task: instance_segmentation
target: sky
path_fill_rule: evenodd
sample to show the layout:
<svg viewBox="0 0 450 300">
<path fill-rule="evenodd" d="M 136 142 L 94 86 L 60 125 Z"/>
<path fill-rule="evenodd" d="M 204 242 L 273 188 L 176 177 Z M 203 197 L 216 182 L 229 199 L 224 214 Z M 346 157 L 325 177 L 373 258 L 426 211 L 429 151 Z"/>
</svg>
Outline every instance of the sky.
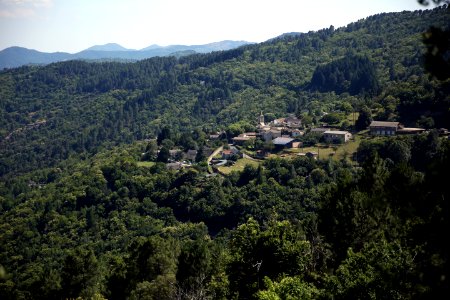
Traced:
<svg viewBox="0 0 450 300">
<path fill-rule="evenodd" d="M 129 49 L 141 49 L 154 44 L 164 46 L 177 44 L 188 45 L 197 45 L 226 40 L 243 40 L 251 42 L 262 42 L 286 32 L 306 32 L 327 28 L 331 25 L 337 28 L 377 13 L 409 10 L 426 9 L 414 0 L 280 0 L 273 1 L 259 0 L 0 0 L 0 50 L 12 46 L 19 46 L 46 52 L 54 52 L 58 51 L 75 53 L 95 45 L 110 43 L 117 43 Z"/>
</svg>

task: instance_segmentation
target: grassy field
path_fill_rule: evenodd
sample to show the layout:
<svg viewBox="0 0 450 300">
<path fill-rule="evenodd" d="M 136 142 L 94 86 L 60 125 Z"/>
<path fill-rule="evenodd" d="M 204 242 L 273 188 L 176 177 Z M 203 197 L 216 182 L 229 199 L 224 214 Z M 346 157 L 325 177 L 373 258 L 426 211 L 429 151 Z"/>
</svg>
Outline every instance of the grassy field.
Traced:
<svg viewBox="0 0 450 300">
<path fill-rule="evenodd" d="M 262 161 L 252 160 L 247 158 L 243 158 L 236 161 L 235 165 L 227 167 L 223 166 L 218 168 L 221 173 L 227 174 L 231 173 L 233 171 L 242 171 L 247 164 L 251 165 L 255 167 L 259 167 L 258 166 L 261 162 Z"/>
<path fill-rule="evenodd" d="M 355 135 L 352 140 L 344 144 L 340 145 L 332 145 L 328 146 L 324 144 L 322 144 L 312 147 L 308 147 L 297 149 L 290 149 L 289 152 L 296 155 L 298 153 L 317 152 L 320 159 L 327 159 L 331 154 L 335 160 L 339 160 L 346 156 L 349 160 L 357 149 L 361 141 L 361 135 Z"/>
<path fill-rule="evenodd" d="M 137 164 L 137 166 L 142 167 L 151 167 L 156 164 L 154 163 L 156 162 L 145 161 L 138 161 Z"/>
</svg>

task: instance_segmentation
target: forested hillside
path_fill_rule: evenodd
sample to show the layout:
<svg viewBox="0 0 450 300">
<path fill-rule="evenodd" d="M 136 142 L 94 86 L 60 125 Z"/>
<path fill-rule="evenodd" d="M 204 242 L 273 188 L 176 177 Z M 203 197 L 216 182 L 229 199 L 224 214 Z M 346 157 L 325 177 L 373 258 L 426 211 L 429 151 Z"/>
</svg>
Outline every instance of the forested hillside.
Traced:
<svg viewBox="0 0 450 300">
<path fill-rule="evenodd" d="M 450 191 L 450 140 L 437 129 L 450 126 L 449 79 L 437 80 L 424 71 L 422 34 L 431 26 L 449 30 L 449 10 L 445 7 L 423 11 L 379 14 L 337 29 L 332 27 L 316 32 L 287 35 L 256 45 L 248 45 L 234 50 L 181 57 L 154 58 L 133 63 L 92 63 L 73 61 L 52 64 L 44 67 L 23 67 L 0 72 L 0 299 L 430 299 L 445 299 L 449 292 L 449 268 L 447 235 Z M 431 129 L 420 134 L 386 137 L 362 136 L 354 157 L 320 159 L 304 156 L 292 158 L 271 157 L 227 175 L 209 172 L 203 149 L 227 144 L 227 139 L 208 141 L 209 134 L 223 130 L 225 134 L 254 129 L 261 110 L 272 119 L 294 114 L 307 126 L 319 126 L 326 116 L 331 120 L 344 113 L 376 114 L 378 120 L 399 121 L 408 126 L 419 126 Z M 160 157 L 175 145 L 184 149 L 198 149 L 196 163 L 182 170 L 169 170 Z"/>
<path fill-rule="evenodd" d="M 439 138 L 436 131 L 428 134 L 401 138 L 382 138 L 364 143 L 358 153 L 361 165 L 358 169 L 347 161 L 323 160 L 302 157 L 292 160 L 276 158 L 267 160 L 258 168 L 248 166 L 241 172 L 224 177 L 207 175 L 200 166 L 182 171 L 170 171 L 160 162 L 150 168 L 137 165 L 146 144 L 139 143 L 101 153 L 84 161 L 67 161 L 57 168 L 45 169 L 9 181 L 1 187 L 0 220 L 0 293 L 1 299 L 64 299 L 77 297 L 103 299 L 330 299 L 368 298 L 399 299 L 423 298 L 444 299 L 448 289 L 448 250 L 447 236 L 450 189 L 447 182 L 450 175 L 450 141 Z"/>
<path fill-rule="evenodd" d="M 381 104 L 390 111 L 384 112 L 387 118 L 395 115 L 407 124 L 413 124 L 422 117 L 431 117 L 437 127 L 449 127 L 449 112 L 442 109 L 447 104 L 443 98 L 449 88 L 427 78 L 421 64 L 424 48 L 420 35 L 433 24 L 443 28 L 448 26 L 448 10 L 439 8 L 435 10 L 384 14 L 376 15 L 338 29 L 332 27 L 320 31 L 279 38 L 262 44 L 246 46 L 234 50 L 179 58 L 155 58 L 134 63 L 90 63 L 74 61 L 53 64 L 45 67 L 24 67 L 1 72 L 0 119 L 0 175 L 29 170 L 50 165 L 75 153 L 85 152 L 94 153 L 99 147 L 153 137 L 166 125 L 178 130 L 190 130 L 198 126 L 211 131 L 239 121 L 255 122 L 255 117 L 261 110 L 277 117 L 290 113 L 308 113 L 312 118 L 332 110 L 343 102 L 350 103 L 357 111 L 361 106 Z M 330 68 L 335 70 L 324 77 L 322 73 Z M 46 121 L 41 126 L 32 126 L 38 121 Z"/>
</svg>

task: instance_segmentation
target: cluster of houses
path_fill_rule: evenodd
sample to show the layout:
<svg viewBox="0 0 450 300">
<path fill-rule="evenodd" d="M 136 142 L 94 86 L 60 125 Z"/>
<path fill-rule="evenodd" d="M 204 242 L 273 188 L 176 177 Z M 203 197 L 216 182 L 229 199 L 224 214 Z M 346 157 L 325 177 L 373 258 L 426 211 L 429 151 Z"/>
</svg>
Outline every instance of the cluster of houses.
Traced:
<svg viewBox="0 0 450 300">
<path fill-rule="evenodd" d="M 169 161 L 166 165 L 167 168 L 173 170 L 179 170 L 185 167 L 190 167 L 192 161 L 194 163 L 198 152 L 198 150 L 191 149 L 185 152 L 179 149 L 172 149 L 168 151 L 170 155 Z"/>
<path fill-rule="evenodd" d="M 306 133 L 304 132 L 301 120 L 294 116 L 290 116 L 285 118 L 276 119 L 266 124 L 264 120 L 264 116 L 261 112 L 256 132 L 249 132 L 243 133 L 238 136 L 231 139 L 235 145 L 242 145 L 258 137 L 267 142 L 272 142 L 276 149 L 291 148 L 296 148 L 301 147 L 302 143 L 297 139 L 302 136 Z M 418 128 L 405 127 L 398 122 L 378 121 L 372 121 L 369 127 L 369 131 L 371 135 L 388 136 L 399 134 L 413 134 L 422 132 L 426 129 Z M 338 130 L 332 128 L 322 127 L 319 127 L 310 129 L 310 132 L 320 134 L 326 143 L 342 144 L 347 142 L 352 138 L 352 134 L 348 131 Z"/>
<path fill-rule="evenodd" d="M 288 148 L 297 147 L 299 142 L 295 140 L 304 134 L 304 131 L 301 130 L 302 126 L 301 120 L 295 117 L 291 116 L 284 118 L 276 119 L 267 124 L 265 123 L 264 119 L 264 115 L 261 113 L 259 117 L 259 121 L 257 127 L 257 132 L 247 132 L 240 135 L 232 139 L 233 143 L 237 145 L 242 145 L 246 142 L 250 140 L 255 139 L 258 137 L 267 142 L 272 141 L 275 146 L 290 147 Z"/>
<path fill-rule="evenodd" d="M 264 116 L 262 113 L 259 117 L 259 122 L 257 128 L 257 132 L 250 132 L 244 133 L 232 139 L 233 143 L 237 145 L 243 145 L 244 143 L 257 137 L 261 137 L 266 142 L 272 142 L 275 148 L 299 148 L 303 144 L 297 139 L 305 134 L 303 129 L 301 120 L 293 116 L 291 116 L 284 118 L 276 119 L 267 124 L 264 121 Z M 335 130 L 328 128 L 314 128 L 310 131 L 320 133 L 324 138 L 327 143 L 343 143 L 348 142 L 352 136 L 351 132 Z"/>
<path fill-rule="evenodd" d="M 242 145 L 259 137 L 266 142 L 271 142 L 277 150 L 289 148 L 300 148 L 302 145 L 298 138 L 304 135 L 305 131 L 304 132 L 301 120 L 293 116 L 276 119 L 266 124 L 264 120 L 264 116 L 261 112 L 256 132 L 247 132 L 232 138 L 233 145 Z M 410 128 L 402 126 L 399 122 L 377 121 L 372 121 L 369 127 L 369 134 L 376 136 L 391 136 L 399 134 L 413 134 L 423 132 L 423 128 Z M 169 150 L 170 158 L 167 167 L 171 169 L 178 169 L 190 165 L 190 162 L 194 162 L 198 153 L 198 150 L 189 150 L 186 152 L 177 149 Z M 325 143 L 338 143 L 340 144 L 348 142 L 353 136 L 350 132 L 323 127 L 311 128 L 310 132 L 322 135 Z M 231 147 L 221 151 L 221 159 L 214 159 L 213 164 L 218 166 L 225 163 L 232 157 L 241 157 L 242 155 L 238 149 L 231 145 Z M 213 153 L 213 149 L 204 149 L 206 157 Z M 310 153 L 300 153 L 303 155 L 316 157 L 317 153 L 312 152 Z M 220 133 L 215 136 L 211 134 L 210 139 L 216 139 L 220 137 Z"/>
<path fill-rule="evenodd" d="M 190 149 L 185 152 L 183 150 L 179 149 L 172 149 L 170 150 L 169 151 L 169 158 L 168 162 L 166 165 L 167 169 L 177 170 L 181 169 L 185 167 L 190 167 L 196 160 L 198 153 L 199 150 Z M 212 149 L 207 148 L 203 148 L 202 150 L 204 155 L 208 156 L 212 154 L 214 150 Z"/>
</svg>

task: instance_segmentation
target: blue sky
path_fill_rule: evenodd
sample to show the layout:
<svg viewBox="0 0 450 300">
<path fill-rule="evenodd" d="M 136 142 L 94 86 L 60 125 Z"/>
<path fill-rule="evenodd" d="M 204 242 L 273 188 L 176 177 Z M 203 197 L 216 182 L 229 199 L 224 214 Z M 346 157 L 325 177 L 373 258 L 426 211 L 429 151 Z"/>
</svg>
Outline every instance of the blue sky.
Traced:
<svg viewBox="0 0 450 300">
<path fill-rule="evenodd" d="M 328 27 L 332 25 L 337 28 L 371 15 L 383 12 L 424 9 L 414 0 L 324 0 L 320 1 L 308 0 L 279 0 L 275 1 L 257 0 L 102 0 L 0 0 L 0 50 L 12 46 L 20 46 L 47 52 L 61 51 L 74 53 L 95 45 L 113 42 L 118 43 L 127 48 L 140 49 L 153 44 L 166 45 L 177 44 L 194 45 L 226 40 L 244 40 L 252 42 L 261 42 L 287 32 L 306 32 Z"/>
</svg>

